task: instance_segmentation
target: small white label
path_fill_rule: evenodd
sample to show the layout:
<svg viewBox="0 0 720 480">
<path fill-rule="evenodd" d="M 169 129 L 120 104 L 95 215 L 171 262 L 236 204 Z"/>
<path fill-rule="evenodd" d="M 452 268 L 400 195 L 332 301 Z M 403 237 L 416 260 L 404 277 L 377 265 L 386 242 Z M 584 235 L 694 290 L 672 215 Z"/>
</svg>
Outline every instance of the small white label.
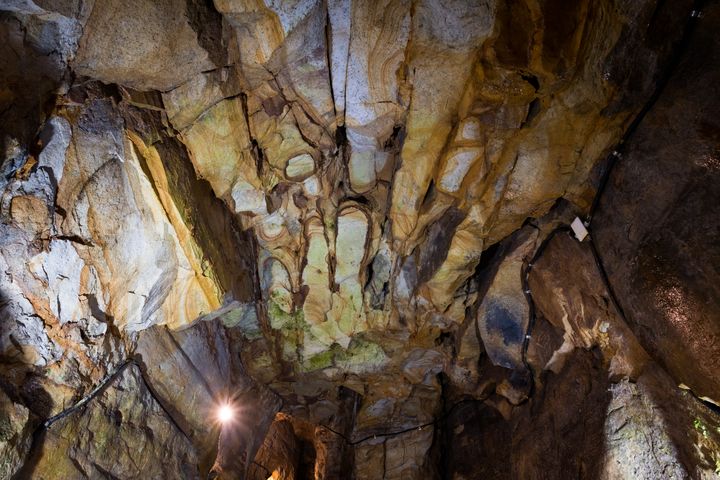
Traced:
<svg viewBox="0 0 720 480">
<path fill-rule="evenodd" d="M 579 217 L 576 217 L 571 224 L 571 227 L 578 241 L 582 242 L 588 235 L 588 231 Z"/>
</svg>

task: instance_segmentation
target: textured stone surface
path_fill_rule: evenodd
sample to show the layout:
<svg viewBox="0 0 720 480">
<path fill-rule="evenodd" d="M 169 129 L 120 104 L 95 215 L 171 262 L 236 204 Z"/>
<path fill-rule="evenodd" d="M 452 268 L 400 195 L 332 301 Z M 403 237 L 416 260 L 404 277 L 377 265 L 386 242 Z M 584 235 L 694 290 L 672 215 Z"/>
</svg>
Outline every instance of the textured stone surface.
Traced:
<svg viewBox="0 0 720 480">
<path fill-rule="evenodd" d="M 695 53 L 686 57 L 676 79 L 641 125 L 634 148 L 650 153 L 616 172 L 602 211 L 617 210 L 622 223 L 601 215 L 592 228 L 632 325 L 614 307 L 588 246 L 561 233 L 549 242 L 524 283 L 529 261 L 552 229 L 588 212 L 604 158 L 651 95 L 688 20 L 690 1 L 469 2 L 461 0 L 149 1 L 10 0 L 0 5 L 0 348 L 1 457 L 4 475 L 80 478 L 299 478 L 334 479 L 711 477 L 718 461 L 717 415 L 676 385 L 684 381 L 696 394 L 712 396 L 716 360 L 712 201 L 717 146 L 712 119 L 715 55 L 702 76 Z M 709 8 L 694 42 L 707 42 L 719 19 Z M 88 400 L 29 444 L 42 421 Z M 215 409 L 228 402 L 237 417 L 219 425 Z M 691 169 L 675 160 L 683 148 L 697 154 Z M 662 320 L 698 318 L 671 331 Z"/>
<path fill-rule="evenodd" d="M 603 352 L 607 361 L 610 375 L 614 379 L 626 378 L 635 379 L 640 375 L 649 358 L 615 307 L 604 285 L 588 245 L 577 242 L 570 234 L 562 233 L 552 239 L 541 257 L 536 263 L 530 276 L 529 284 L 540 315 L 562 333 L 563 343 L 553 356 L 541 367 L 557 371 L 564 361 L 564 354 L 575 348 L 591 349 L 597 347 Z"/>
<path fill-rule="evenodd" d="M 540 375 L 539 391 L 529 402 L 529 408 L 521 408 L 512 413 L 513 432 L 522 432 L 513 440 L 513 455 L 518 455 L 516 478 L 538 478 L 535 472 L 537 462 L 543 462 L 549 478 L 561 478 L 563 472 L 576 471 L 581 478 L 713 478 L 717 473 L 718 450 L 716 444 L 718 416 L 690 394 L 677 388 L 670 376 L 651 360 L 609 299 L 609 294 L 601 280 L 588 245 L 579 243 L 568 235 L 559 234 L 551 240 L 540 259 L 534 265 L 529 282 L 540 316 L 536 330 L 546 323 L 563 336 L 563 343 L 547 360 L 533 336 L 528 359 L 537 370 L 546 370 Z M 547 432 L 566 432 L 562 435 L 548 435 Z M 689 424 L 700 425 L 693 430 Z"/>
<path fill-rule="evenodd" d="M 21 404 L 13 402 L 5 393 L 0 391 L 0 474 L 4 478 L 9 478 L 22 466 L 30 449 L 32 441 L 32 424 L 29 410 Z"/>
<path fill-rule="evenodd" d="M 720 140 L 716 112 L 720 103 L 718 67 L 720 60 L 718 40 L 713 28 L 720 18 L 719 8 L 713 4 L 708 8 L 691 41 L 688 55 L 681 64 L 656 105 L 640 126 L 623 159 L 614 171 L 595 222 L 596 237 L 612 282 L 633 329 L 649 352 L 665 366 L 677 382 L 687 384 L 699 395 L 720 401 L 720 386 L 718 349 L 720 336 L 720 296 L 717 266 L 720 262 L 718 246 L 718 188 Z"/>
<path fill-rule="evenodd" d="M 718 417 L 688 393 L 676 390 L 670 377 L 656 366 L 651 367 L 634 383 L 625 380 L 610 384 L 600 351 L 590 352 L 575 349 L 558 373 L 548 372 L 541 387 L 528 404 L 509 410 L 479 403 L 463 403 L 452 412 L 444 425 L 443 440 L 448 446 L 448 453 L 441 465 L 447 478 L 460 479 L 554 479 L 566 478 L 570 471 L 579 478 L 596 479 L 715 478 L 717 474 L 717 434 Z"/>
<path fill-rule="evenodd" d="M 279 399 L 247 376 L 240 364 L 236 332 L 225 329 L 223 325 L 235 313 L 231 311 L 214 320 L 200 321 L 188 328 L 174 332 L 164 327 L 154 327 L 141 332 L 135 351 L 138 360 L 145 368 L 145 376 L 155 395 L 176 423 L 194 444 L 199 452 L 201 471 L 206 472 L 216 463 L 215 454 L 227 460 L 219 462 L 219 467 L 229 477 L 243 470 L 260 446 L 266 430 L 270 425 L 279 406 Z M 215 412 L 221 406 L 229 403 L 236 411 L 237 418 L 235 424 L 223 426 L 222 433 L 228 437 L 225 442 L 218 442 L 218 425 L 215 419 Z"/>
<path fill-rule="evenodd" d="M 56 92 L 62 93 L 66 88 L 67 65 L 74 55 L 82 28 L 76 19 L 41 7 L 28 0 L 11 0 L 0 5 L 0 117 L 2 124 L 2 135 L 0 139 L 0 153 L 4 159 L 12 156 L 15 150 L 25 149 L 34 141 L 38 128 L 46 118 L 45 103 Z"/>
<path fill-rule="evenodd" d="M 538 233 L 536 229 L 526 227 L 520 231 L 507 250 L 503 252 L 503 261 L 499 264 L 477 312 L 477 320 L 481 338 L 486 351 L 493 364 L 511 369 L 523 368 L 522 359 L 522 348 L 529 321 L 529 308 L 525 300 L 521 282 L 524 266 L 534 251 Z"/>
<path fill-rule="evenodd" d="M 199 36 L 189 21 L 189 11 L 193 4 L 174 0 L 151 1 L 145 0 L 123 0 L 111 2 L 94 2 L 92 12 L 83 27 L 83 34 L 72 67 L 78 74 L 98 79 L 105 82 L 118 83 L 140 89 L 168 90 L 182 83 L 195 73 L 211 69 L 215 66 L 209 57 L 208 53 L 199 42 Z"/>
<path fill-rule="evenodd" d="M 21 473 L 26 478 L 48 479 L 53 478 L 79 479 L 84 478 L 137 478 L 141 476 L 156 478 L 169 476 L 177 478 L 199 478 L 196 453 L 188 439 L 173 423 L 161 406 L 152 396 L 135 365 L 130 365 L 94 399 L 83 409 L 59 420 L 48 429 L 34 448 L 33 457 L 25 465 Z"/>
<path fill-rule="evenodd" d="M 251 467 L 252 472 L 248 477 L 252 479 L 265 480 L 270 476 L 280 479 L 293 479 L 298 477 L 296 470 L 299 466 L 302 446 L 296 437 L 291 420 L 280 418 L 272 423 L 261 448 L 255 458 L 255 462 Z"/>
</svg>

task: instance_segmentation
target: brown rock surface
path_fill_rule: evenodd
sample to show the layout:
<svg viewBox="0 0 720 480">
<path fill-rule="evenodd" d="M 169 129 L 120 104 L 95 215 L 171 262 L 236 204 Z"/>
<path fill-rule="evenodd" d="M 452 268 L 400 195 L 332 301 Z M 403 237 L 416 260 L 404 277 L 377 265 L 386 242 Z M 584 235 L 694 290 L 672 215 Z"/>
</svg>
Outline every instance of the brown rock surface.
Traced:
<svg viewBox="0 0 720 480">
<path fill-rule="evenodd" d="M 629 378 L 634 380 L 641 374 L 649 358 L 613 304 L 595 263 L 589 246 L 576 241 L 568 232 L 554 237 L 533 267 L 529 282 L 537 308 L 544 318 L 563 334 L 563 343 L 543 368 L 558 371 L 564 361 L 563 355 L 576 348 L 586 349 L 599 348 L 607 361 L 610 375 L 614 379 Z"/>
<path fill-rule="evenodd" d="M 121 0 L 109 2 L 94 2 L 91 12 L 83 26 L 83 32 L 72 66 L 76 73 L 110 83 L 117 83 L 144 90 L 168 90 L 188 80 L 192 75 L 215 67 L 208 53 L 200 42 L 199 33 L 194 30 L 190 20 L 193 3 L 173 0 Z"/>
<path fill-rule="evenodd" d="M 0 475 L 5 478 L 9 478 L 23 465 L 32 443 L 32 432 L 33 422 L 30 422 L 30 411 L 23 405 L 12 401 L 4 392 L 0 392 Z"/>
<path fill-rule="evenodd" d="M 20 473 L 21 477 L 42 479 L 61 478 L 73 479 L 90 478 L 136 478 L 143 476 L 154 478 L 169 476 L 177 478 L 199 478 L 197 457 L 191 443 L 173 423 L 161 406 L 153 397 L 144 382 L 137 366 L 130 364 L 85 407 L 57 421 L 40 437 L 39 444 L 34 445 L 33 455 L 26 463 Z"/>
<path fill-rule="evenodd" d="M 669 82 L 658 102 L 641 124 L 623 157 L 614 171 L 594 223 L 594 233 L 611 281 L 632 328 L 649 353 L 663 365 L 678 383 L 687 384 L 696 394 L 720 403 L 720 279 L 718 271 L 720 252 L 718 245 L 718 210 L 720 163 L 720 132 L 715 113 L 720 107 L 719 73 L 720 43 L 713 27 L 720 19 L 720 9 L 713 3 L 705 13 L 688 46 L 688 53 Z"/>
<path fill-rule="evenodd" d="M 717 135 L 712 116 L 717 97 L 717 4 L 708 7 L 673 79 L 637 131 L 611 180 L 591 229 L 625 314 L 616 308 L 588 244 L 550 230 L 588 212 L 607 154 L 652 95 L 689 20 L 690 1 L 469 2 L 462 0 L 213 0 L 7 0 L 0 5 L 0 457 L 1 475 L 18 478 L 229 478 L 366 479 L 491 478 L 711 478 L 720 464 L 717 414 L 678 385 L 717 400 L 716 214 Z M 218 424 L 217 409 L 228 403 L 236 417 Z M 699 44 L 716 48 L 701 59 Z"/>
</svg>

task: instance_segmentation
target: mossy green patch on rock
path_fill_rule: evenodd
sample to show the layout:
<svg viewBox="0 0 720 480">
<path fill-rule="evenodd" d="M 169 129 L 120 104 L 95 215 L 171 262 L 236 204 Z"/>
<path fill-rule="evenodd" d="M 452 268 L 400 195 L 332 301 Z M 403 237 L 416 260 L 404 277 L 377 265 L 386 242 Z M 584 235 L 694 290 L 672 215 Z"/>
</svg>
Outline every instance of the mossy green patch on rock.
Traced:
<svg viewBox="0 0 720 480">
<path fill-rule="evenodd" d="M 316 354 L 310 357 L 302 363 L 301 370 L 305 373 L 335 366 L 347 371 L 358 373 L 373 370 L 387 364 L 388 357 L 382 348 L 376 343 L 360 338 L 355 337 L 350 343 L 346 350 L 341 345 L 334 343 L 326 350 Z"/>
<path fill-rule="evenodd" d="M 297 309 L 289 313 L 285 311 L 275 302 L 271 299 L 268 303 L 268 319 L 271 327 L 275 330 L 279 332 L 283 358 L 288 361 L 295 362 L 295 361 L 302 362 L 302 358 L 299 358 L 298 347 L 302 344 L 305 332 L 308 328 L 304 318 L 304 313 L 302 309 Z"/>
<path fill-rule="evenodd" d="M 335 343 L 327 350 L 312 356 L 303 362 L 302 367 L 301 366 L 303 372 L 310 372 L 330 367 L 334 365 L 335 358 L 344 354 L 344 352 L 341 346 Z"/>
<path fill-rule="evenodd" d="M 289 313 L 282 309 L 278 303 L 271 298 L 268 302 L 268 318 L 271 328 L 278 330 L 296 330 L 303 327 L 304 323 L 304 314 L 302 310 L 298 309 L 293 312 Z"/>
<path fill-rule="evenodd" d="M 227 328 L 239 328 L 248 340 L 255 340 L 262 337 L 262 333 L 255 308 L 249 305 L 242 305 L 241 307 L 230 310 L 221 316 L 220 318 L 223 324 Z"/>
<path fill-rule="evenodd" d="M 336 365 L 341 368 L 356 373 L 375 369 L 384 365 L 389 361 L 388 357 L 382 348 L 376 343 L 360 338 L 354 338 L 350 344 L 348 349 L 336 357 Z"/>
</svg>

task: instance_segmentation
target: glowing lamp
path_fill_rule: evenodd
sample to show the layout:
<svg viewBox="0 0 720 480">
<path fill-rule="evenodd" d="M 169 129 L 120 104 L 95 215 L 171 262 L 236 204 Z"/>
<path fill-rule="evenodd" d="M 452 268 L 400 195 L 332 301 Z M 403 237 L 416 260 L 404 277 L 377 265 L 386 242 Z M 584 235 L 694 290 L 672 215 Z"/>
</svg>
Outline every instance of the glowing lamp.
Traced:
<svg viewBox="0 0 720 480">
<path fill-rule="evenodd" d="M 220 406 L 217 412 L 217 418 L 220 423 L 227 423 L 233 420 L 234 416 L 234 412 L 231 406 L 227 404 Z"/>
</svg>

